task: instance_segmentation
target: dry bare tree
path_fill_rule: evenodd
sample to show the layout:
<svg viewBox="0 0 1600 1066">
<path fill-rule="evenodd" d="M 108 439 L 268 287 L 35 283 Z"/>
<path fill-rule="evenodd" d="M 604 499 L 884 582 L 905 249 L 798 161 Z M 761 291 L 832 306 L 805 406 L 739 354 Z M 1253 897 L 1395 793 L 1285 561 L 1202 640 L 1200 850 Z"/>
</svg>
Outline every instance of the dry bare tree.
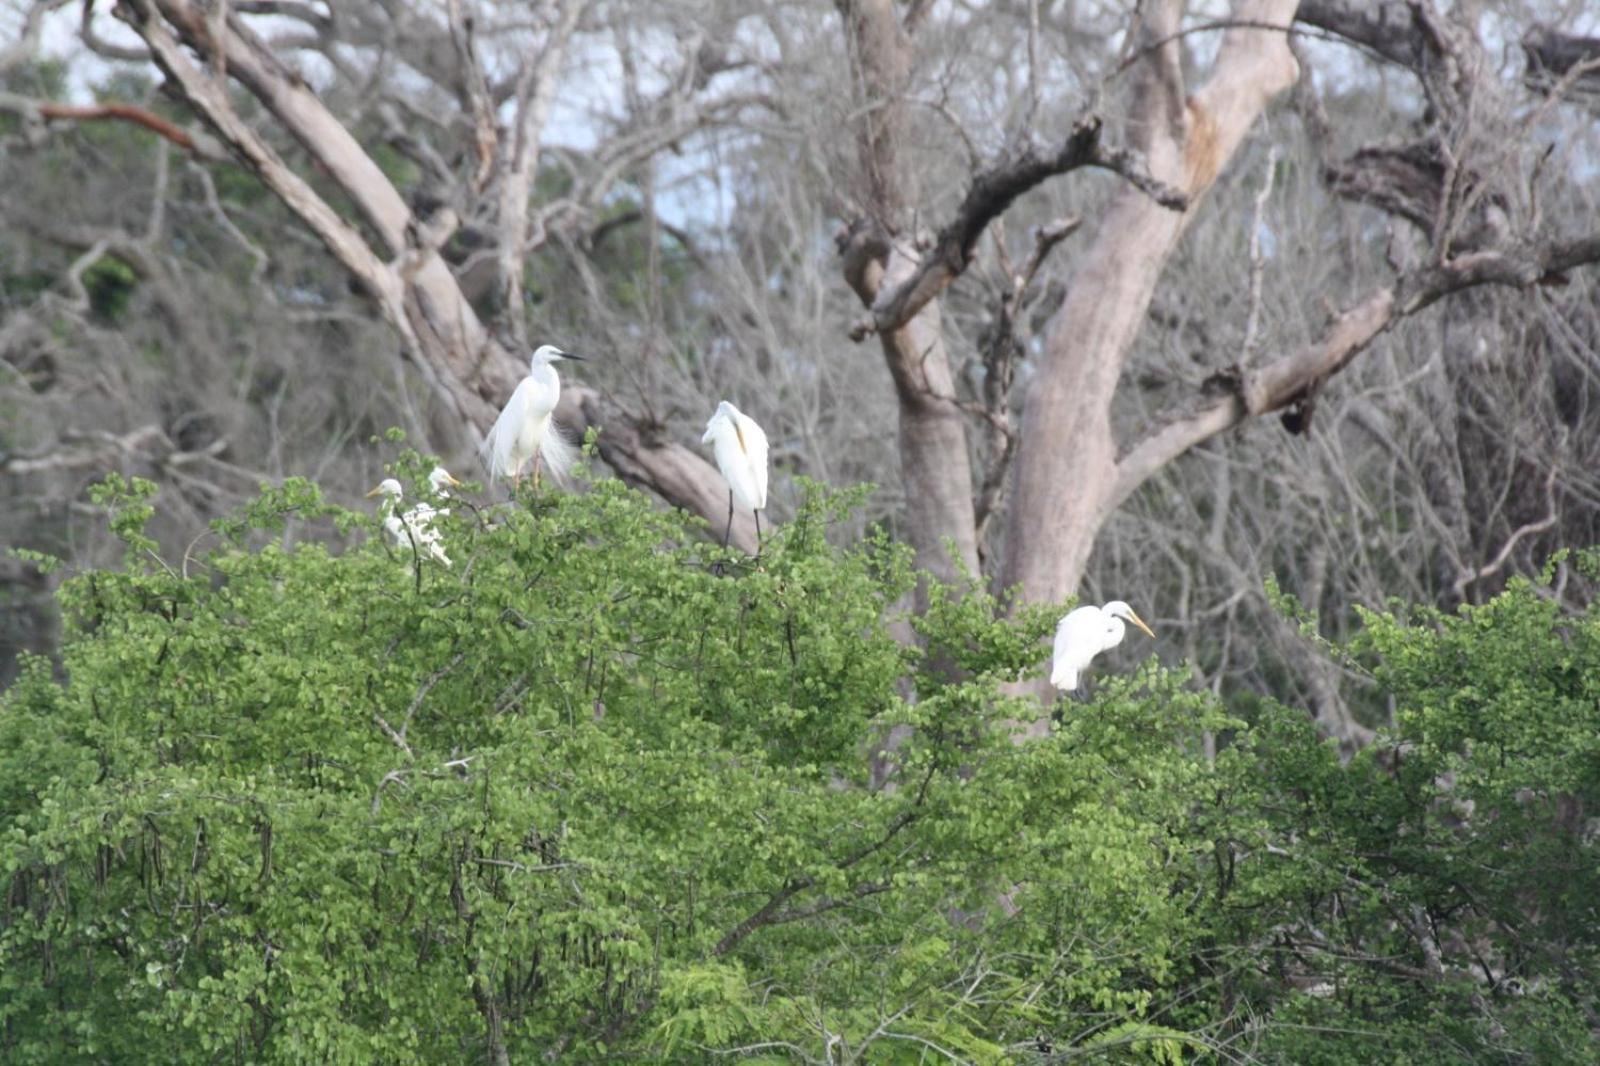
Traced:
<svg viewBox="0 0 1600 1066">
<path fill-rule="evenodd" d="M 1532 97 L 1494 70 L 1466 12 L 1443 14 L 1427 3 L 1240 2 L 1219 22 L 1184 22 L 1181 2 L 1140 4 L 1115 67 L 1072 107 L 1066 135 L 1040 144 L 1040 39 L 1049 33 L 1038 4 L 1025 5 L 1029 79 L 1012 111 L 1025 114 L 996 151 L 973 166 L 960 201 L 942 214 L 920 202 L 909 158 L 910 103 L 937 83 L 917 70 L 934 5 L 840 0 L 860 101 L 857 219 L 842 243 L 844 271 L 868 309 L 853 333 L 878 335 L 897 387 L 910 536 L 922 562 L 937 573 L 977 569 L 978 548 L 972 488 L 1010 478 L 1000 577 L 1030 601 L 1055 602 L 1076 591 L 1101 532 L 1135 491 L 1190 450 L 1258 416 L 1282 411 L 1289 432 L 1303 432 L 1326 384 L 1399 324 L 1451 296 L 1491 285 L 1521 291 L 1526 302 L 1600 256 L 1600 233 L 1576 218 L 1558 221 L 1539 210 L 1544 153 L 1536 125 L 1593 67 L 1573 58 Z M 1259 292 L 1234 301 L 1247 325 L 1234 359 L 1216 359 L 1213 371 L 1126 430 L 1113 423 L 1129 383 L 1126 371 L 1186 232 L 1206 212 L 1205 198 L 1263 115 L 1304 74 L 1290 46 L 1296 21 L 1407 71 L 1427 109 L 1406 144 L 1362 146 L 1345 159 L 1327 161 L 1326 185 L 1339 196 L 1378 205 L 1422 230 L 1424 248 L 1326 309 L 1326 319 L 1291 346 L 1259 331 Z M 1012 473 L 970 474 L 964 398 L 953 386 L 937 297 L 979 257 L 979 240 L 1023 194 L 1055 176 L 1087 165 L 1111 169 L 1123 176 L 1069 267 L 1065 294 L 1032 353 L 1017 417 L 1003 388 L 991 391 L 983 416 L 1002 430 L 991 463 L 1015 461 Z M 1363 732 L 1333 695 L 1323 694 L 1324 722 L 1342 736 Z M 1038 268 L 1035 255 L 1007 272 L 1019 296 Z M 1203 64 L 1184 48 L 1205 34 L 1219 37 Z M 1493 571 L 1503 559 L 1459 569 L 1465 584 Z M 1120 75 L 1110 107 L 1098 91 Z M 1036 247 L 1047 252 L 1052 230 L 1040 229 Z M 926 217 L 942 219 L 935 233 L 920 230 Z M 943 562 L 945 543 L 954 544 L 954 567 Z M 1455 494 L 1481 494 L 1480 486 L 1460 484 Z"/>
<path fill-rule="evenodd" d="M 275 314 L 306 313 L 285 262 L 318 247 L 361 292 L 362 305 L 322 292 L 317 357 L 364 419 L 345 423 L 335 441 L 380 424 L 383 405 L 440 452 L 465 454 L 516 377 L 531 325 L 610 352 L 599 386 L 570 388 L 564 419 L 601 428 L 600 455 L 624 478 L 717 520 L 726 490 L 688 431 L 726 393 L 773 430 L 775 460 L 788 471 L 887 485 L 877 507 L 939 578 L 984 574 L 1035 602 L 1059 602 L 1083 584 L 1157 587 L 1207 683 L 1264 676 L 1259 654 L 1232 638 L 1241 617 L 1268 630 L 1330 730 L 1360 736 L 1338 670 L 1266 609 L 1260 579 L 1291 567 L 1294 590 L 1326 616 L 1394 588 L 1443 602 L 1477 594 L 1537 550 L 1593 532 L 1597 492 L 1585 467 L 1594 373 L 1591 263 L 1600 247 L 1572 174 L 1592 144 L 1596 43 L 1513 3 L 1493 6 L 1503 36 L 1525 35 L 1518 55 L 1496 63 L 1466 5 L 1250 0 L 1191 14 L 1176 0 L 1098 8 L 1023 0 L 990 6 L 875 0 L 777 4 L 554 0 L 533 4 L 80 2 L 79 39 L 109 64 L 159 77 L 161 92 L 85 105 L 13 85 L 0 106 L 20 119 L 23 150 L 90 122 L 132 123 L 162 139 L 139 205 L 84 205 L 73 226 L 28 222 L 60 279 L 47 303 L 13 307 L 4 329 L 38 339 L 51 308 L 87 322 L 83 275 L 108 256 L 135 273 L 169 331 L 189 330 L 183 349 L 215 350 L 229 343 L 192 300 L 196 272 L 168 239 L 188 202 L 210 241 L 248 262 L 252 285 Z M 271 243 L 215 193 L 236 166 L 277 199 Z M 35 55 L 39 27 L 67 3 L 24 5 L 8 69 Z M 157 456 L 202 454 L 220 435 L 181 441 L 163 423 Z M 1420 366 L 1400 349 L 1448 327 L 1433 361 Z M 191 462 L 266 468 L 225 449 Z M 1401 512 L 1383 547 L 1374 549 L 1375 515 Z M 374 367 L 387 367 L 382 394 L 357 395 Z M 849 341 L 873 339 L 887 377 Z M 269 316 L 255 307 L 261 348 L 273 348 Z M 695 203 L 690 224 L 672 222 L 670 204 Z M 1472 352 L 1504 353 L 1485 376 Z M 356 334 L 365 355 L 338 366 Z"/>
</svg>

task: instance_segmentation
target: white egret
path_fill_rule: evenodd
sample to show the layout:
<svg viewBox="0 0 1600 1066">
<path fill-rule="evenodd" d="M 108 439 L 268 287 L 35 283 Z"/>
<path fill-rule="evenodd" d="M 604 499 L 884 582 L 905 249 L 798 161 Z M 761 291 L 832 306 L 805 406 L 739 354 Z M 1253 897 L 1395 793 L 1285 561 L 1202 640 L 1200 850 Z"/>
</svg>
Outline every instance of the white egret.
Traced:
<svg viewBox="0 0 1600 1066">
<path fill-rule="evenodd" d="M 1155 634 L 1124 601 L 1113 601 L 1099 607 L 1088 605 L 1076 608 L 1061 619 L 1056 630 L 1050 681 L 1056 688 L 1069 691 L 1076 688 L 1080 674 L 1094 656 L 1118 645 L 1125 636 L 1124 618 L 1152 638 Z"/>
<path fill-rule="evenodd" d="M 449 515 L 449 508 L 436 508 L 424 500 L 405 512 L 404 521 L 412 525 L 431 529 L 431 521 L 435 515 Z M 448 488 L 459 487 L 461 482 L 455 478 L 442 466 L 435 466 L 429 475 L 428 481 L 432 492 L 441 499 L 449 499 Z"/>
<path fill-rule="evenodd" d="M 435 466 L 430 473 L 428 479 L 433 492 L 442 498 L 448 498 L 447 489 L 451 487 L 459 487 L 462 483 L 441 466 Z"/>
<path fill-rule="evenodd" d="M 449 515 L 449 508 L 436 508 L 423 501 L 400 515 L 399 510 L 403 495 L 402 485 L 395 479 L 388 477 L 366 495 L 370 498 L 381 495 L 383 499 L 380 509 L 383 516 L 383 526 L 398 548 L 409 551 L 413 548 L 447 567 L 452 565 L 441 544 L 439 531 L 433 528 L 432 522 L 437 515 Z M 436 467 L 430 475 L 430 484 L 439 495 L 445 496 L 445 486 L 456 486 L 461 484 L 441 467 Z"/>
<path fill-rule="evenodd" d="M 534 463 L 534 478 L 537 486 L 541 460 L 557 480 L 563 480 L 578 453 L 551 418 L 560 396 L 560 380 L 552 364 L 561 360 L 583 361 L 583 357 L 566 352 L 552 345 L 542 345 L 531 356 L 529 373 L 518 385 L 485 439 L 481 451 L 492 479 L 509 476 L 515 484 L 520 481 L 523 469 L 530 460 Z"/>
<path fill-rule="evenodd" d="M 753 511 L 759 544 L 759 511 L 766 506 L 768 482 L 768 441 L 764 432 L 755 421 L 741 412 L 730 402 L 722 400 L 708 423 L 701 443 L 712 443 L 717 464 L 729 484 L 729 517 L 723 546 L 730 540 L 735 501 Z"/>
</svg>

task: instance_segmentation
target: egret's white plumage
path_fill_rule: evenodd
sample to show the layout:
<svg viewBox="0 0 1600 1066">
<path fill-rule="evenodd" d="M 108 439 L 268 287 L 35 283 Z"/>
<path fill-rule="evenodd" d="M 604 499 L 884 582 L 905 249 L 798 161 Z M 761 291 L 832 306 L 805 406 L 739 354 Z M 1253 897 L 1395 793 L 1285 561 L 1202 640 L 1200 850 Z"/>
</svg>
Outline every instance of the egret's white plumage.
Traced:
<svg viewBox="0 0 1600 1066">
<path fill-rule="evenodd" d="M 380 506 L 383 526 L 397 547 L 406 551 L 416 550 L 447 567 L 452 566 L 440 540 L 440 533 L 431 525 L 436 516 L 449 514 L 449 508 L 436 508 L 426 502 L 421 502 L 401 514 L 399 510 L 403 495 L 402 487 L 396 479 L 388 478 L 366 495 L 370 497 L 381 495 L 383 499 Z M 445 497 L 445 487 L 459 485 L 458 481 L 441 467 L 435 467 L 430 474 L 429 481 L 436 494 Z"/>
<path fill-rule="evenodd" d="M 738 504 L 753 511 L 762 510 L 766 507 L 768 482 L 768 441 L 764 432 L 756 422 L 727 401 L 721 401 L 708 423 L 701 442 L 712 444 L 716 461 L 728 483 L 734 499 Z"/>
<path fill-rule="evenodd" d="M 768 482 L 768 441 L 764 432 L 756 422 L 727 401 L 721 401 L 707 425 L 701 441 L 713 445 L 714 457 L 730 488 L 728 524 L 723 544 L 730 537 L 735 502 L 751 510 L 755 517 L 758 542 L 760 533 L 759 511 L 766 507 Z"/>
<path fill-rule="evenodd" d="M 1056 688 L 1070 691 L 1076 688 L 1080 674 L 1094 656 L 1118 645 L 1125 636 L 1124 618 L 1153 638 L 1153 632 L 1124 601 L 1113 601 L 1101 606 L 1084 606 L 1076 608 L 1061 619 L 1056 630 L 1050 681 Z"/>
<path fill-rule="evenodd" d="M 577 456 L 577 450 L 562 434 L 551 417 L 560 397 L 560 380 L 552 363 L 561 360 L 579 360 L 583 358 L 545 344 L 531 356 L 529 373 L 518 385 L 486 437 L 481 450 L 492 480 L 507 477 L 519 480 L 526 465 L 534 460 L 537 473 L 539 458 L 555 478 L 563 480 Z"/>
<path fill-rule="evenodd" d="M 448 498 L 447 489 L 451 487 L 459 487 L 461 483 L 442 466 L 435 466 L 429 474 L 429 483 L 434 493 L 442 498 Z"/>
</svg>

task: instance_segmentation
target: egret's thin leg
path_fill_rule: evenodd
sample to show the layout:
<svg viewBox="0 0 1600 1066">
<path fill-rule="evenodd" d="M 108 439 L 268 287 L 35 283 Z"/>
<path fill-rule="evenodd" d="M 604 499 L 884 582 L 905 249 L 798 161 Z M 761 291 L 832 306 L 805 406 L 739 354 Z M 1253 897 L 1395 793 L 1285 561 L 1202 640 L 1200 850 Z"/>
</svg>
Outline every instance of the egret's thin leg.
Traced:
<svg viewBox="0 0 1600 1066">
<path fill-rule="evenodd" d="M 729 507 L 723 547 L 727 548 L 731 539 L 731 526 L 734 514 L 734 499 L 732 490 L 730 488 L 729 495 Z"/>
<path fill-rule="evenodd" d="M 536 453 L 534 457 L 533 478 L 534 488 L 536 491 L 540 488 L 541 480 L 541 467 L 542 453 Z"/>
<path fill-rule="evenodd" d="M 761 533 L 759 517 L 759 510 L 753 510 L 753 515 L 755 523 L 757 546 L 756 558 L 759 558 L 761 553 Z"/>
</svg>

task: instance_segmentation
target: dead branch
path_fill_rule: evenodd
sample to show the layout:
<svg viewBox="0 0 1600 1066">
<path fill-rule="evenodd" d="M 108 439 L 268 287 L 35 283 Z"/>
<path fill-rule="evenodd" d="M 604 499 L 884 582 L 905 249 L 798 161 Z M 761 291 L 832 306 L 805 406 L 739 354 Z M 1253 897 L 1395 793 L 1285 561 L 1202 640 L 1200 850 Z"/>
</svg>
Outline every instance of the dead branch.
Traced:
<svg viewBox="0 0 1600 1066">
<path fill-rule="evenodd" d="M 1536 90 L 1547 91 L 1576 73 L 1577 86 L 1588 92 L 1600 91 L 1600 72 L 1595 61 L 1600 60 L 1600 37 L 1587 37 L 1568 34 L 1541 25 L 1532 29 L 1523 37 L 1521 43 L 1528 60 L 1527 83 Z"/>
<path fill-rule="evenodd" d="M 591 427 L 600 430 L 596 445 L 600 457 L 627 483 L 652 491 L 669 503 L 705 518 L 720 529 L 727 513 L 728 485 L 718 470 L 688 447 L 666 438 L 661 427 L 628 412 L 595 389 L 570 384 L 563 388 L 556 420 L 575 431 L 580 440 Z M 758 548 L 753 514 L 735 511 L 731 543 L 752 556 Z"/>
<path fill-rule="evenodd" d="M 1213 376 L 1202 387 L 1202 403 L 1186 412 L 1158 421 L 1158 427 L 1124 451 L 1117 463 L 1117 475 L 1109 506 L 1115 508 L 1156 471 L 1201 442 L 1247 419 L 1284 408 L 1304 395 L 1307 389 L 1340 371 L 1397 321 L 1415 314 L 1448 295 L 1482 285 L 1525 288 L 1538 284 L 1562 284 L 1567 271 L 1600 261 L 1600 233 L 1582 238 L 1515 250 L 1474 253 L 1414 272 L 1375 292 L 1334 318 L 1320 339 L 1276 361 L 1254 369 L 1233 369 Z"/>
<path fill-rule="evenodd" d="M 1163 206 L 1179 212 L 1187 207 L 1188 197 L 1150 175 L 1141 155 L 1131 149 L 1106 147 L 1101 138 L 1102 122 L 1098 116 L 1090 115 L 1076 122 L 1072 135 L 1053 152 L 1041 153 L 1031 141 L 975 177 L 953 219 L 940 230 L 932 249 L 922 257 L 914 273 L 891 289 L 879 292 L 870 310 L 850 328 L 849 336 L 858 343 L 869 335 L 900 329 L 968 267 L 979 239 L 990 223 L 1006 211 L 1019 196 L 1052 177 L 1083 167 L 1096 167 L 1117 173 Z"/>
<path fill-rule="evenodd" d="M 1556 524 L 1559 516 L 1555 491 L 1556 480 L 1560 467 L 1552 465 L 1546 481 L 1545 490 L 1548 506 L 1547 514 L 1539 520 L 1522 525 L 1509 536 L 1493 559 L 1481 567 L 1464 569 L 1453 585 L 1452 592 L 1457 599 L 1463 598 L 1466 586 L 1496 574 L 1503 568 L 1512 551 L 1521 540 L 1551 528 Z"/>
<path fill-rule="evenodd" d="M 13 42 L 0 50 L 0 72 L 4 72 L 35 56 L 46 15 L 66 5 L 70 0 L 36 0 L 28 9 L 19 32 Z"/>
</svg>

